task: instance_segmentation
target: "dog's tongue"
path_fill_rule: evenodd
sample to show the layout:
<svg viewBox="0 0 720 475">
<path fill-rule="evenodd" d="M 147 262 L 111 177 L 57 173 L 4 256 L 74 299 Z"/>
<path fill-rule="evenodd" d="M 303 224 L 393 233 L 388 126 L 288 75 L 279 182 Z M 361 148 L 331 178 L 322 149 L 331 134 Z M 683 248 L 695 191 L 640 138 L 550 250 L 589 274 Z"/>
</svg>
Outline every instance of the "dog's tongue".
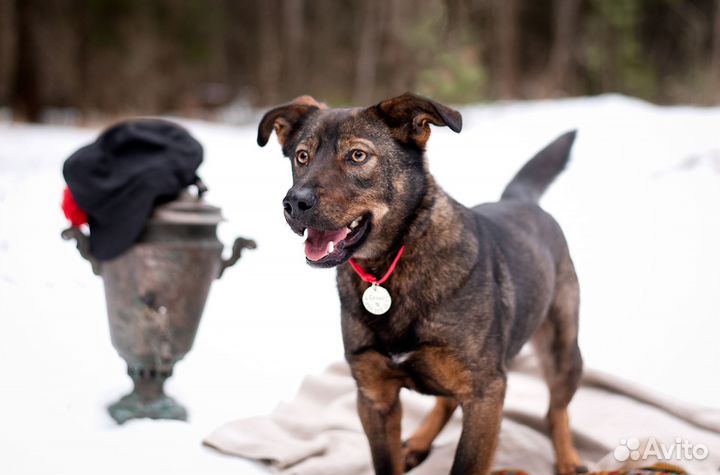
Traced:
<svg viewBox="0 0 720 475">
<path fill-rule="evenodd" d="M 330 252 L 330 242 L 333 242 L 333 248 L 348 235 L 349 231 L 347 227 L 332 231 L 323 231 L 311 229 L 308 229 L 308 234 L 305 243 L 305 249 L 306 257 L 312 261 L 317 261 L 328 255 Z"/>
</svg>

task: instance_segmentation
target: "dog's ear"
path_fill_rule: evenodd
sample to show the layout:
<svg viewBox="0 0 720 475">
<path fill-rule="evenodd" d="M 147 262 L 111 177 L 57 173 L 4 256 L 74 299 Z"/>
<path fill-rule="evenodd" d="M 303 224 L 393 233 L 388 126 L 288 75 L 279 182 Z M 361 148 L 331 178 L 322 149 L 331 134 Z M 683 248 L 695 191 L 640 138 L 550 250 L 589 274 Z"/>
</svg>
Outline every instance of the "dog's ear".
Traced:
<svg viewBox="0 0 720 475">
<path fill-rule="evenodd" d="M 374 108 L 378 114 L 392 130 L 396 139 L 405 142 L 413 140 L 422 150 L 430 136 L 429 124 L 440 126 L 447 126 L 452 130 L 459 133 L 462 128 L 462 117 L 459 112 L 451 108 L 426 98 L 410 93 L 406 94 L 380 102 Z"/>
<path fill-rule="evenodd" d="M 273 108 L 264 115 L 258 127 L 257 143 L 261 146 L 266 145 L 273 130 L 275 131 L 279 142 L 283 145 L 288 137 L 295 128 L 298 127 L 308 113 L 318 110 L 327 108 L 326 104 L 320 103 L 310 96 L 301 96 L 289 103 Z"/>
</svg>

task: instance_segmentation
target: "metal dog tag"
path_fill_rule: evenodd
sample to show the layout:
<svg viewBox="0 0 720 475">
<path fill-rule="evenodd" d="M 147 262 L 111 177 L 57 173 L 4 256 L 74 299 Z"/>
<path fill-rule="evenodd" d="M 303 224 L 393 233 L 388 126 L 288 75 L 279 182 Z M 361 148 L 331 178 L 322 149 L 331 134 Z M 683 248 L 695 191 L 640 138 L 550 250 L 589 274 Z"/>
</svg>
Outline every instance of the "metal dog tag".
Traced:
<svg viewBox="0 0 720 475">
<path fill-rule="evenodd" d="M 392 299 L 388 291 L 384 288 L 377 284 L 373 284 L 367 288 L 362 297 L 362 302 L 365 308 L 371 313 L 375 315 L 381 315 L 387 312 L 390 308 L 392 303 Z"/>
</svg>

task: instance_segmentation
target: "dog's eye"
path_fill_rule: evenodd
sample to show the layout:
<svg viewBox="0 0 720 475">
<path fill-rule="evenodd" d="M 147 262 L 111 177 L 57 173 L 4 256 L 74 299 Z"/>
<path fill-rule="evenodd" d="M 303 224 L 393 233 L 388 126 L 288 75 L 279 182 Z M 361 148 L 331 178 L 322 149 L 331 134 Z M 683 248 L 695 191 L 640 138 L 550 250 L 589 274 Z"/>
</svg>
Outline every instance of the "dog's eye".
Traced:
<svg viewBox="0 0 720 475">
<path fill-rule="evenodd" d="M 358 163 L 362 163 L 363 162 L 367 159 L 367 153 L 361 150 L 357 149 L 351 151 L 351 158 L 354 162 Z"/>
<path fill-rule="evenodd" d="M 301 150 L 296 153 L 296 159 L 299 164 L 304 164 L 308 162 L 309 156 L 306 150 Z"/>
</svg>

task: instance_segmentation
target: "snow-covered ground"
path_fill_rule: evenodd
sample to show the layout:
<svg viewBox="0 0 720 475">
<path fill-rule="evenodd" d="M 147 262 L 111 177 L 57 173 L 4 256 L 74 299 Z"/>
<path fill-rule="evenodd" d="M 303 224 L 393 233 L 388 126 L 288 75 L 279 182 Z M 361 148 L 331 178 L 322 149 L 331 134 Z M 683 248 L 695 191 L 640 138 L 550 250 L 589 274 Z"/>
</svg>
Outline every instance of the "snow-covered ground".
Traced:
<svg viewBox="0 0 720 475">
<path fill-rule="evenodd" d="M 255 124 L 241 127 L 184 122 L 207 149 L 201 175 L 211 188 L 207 200 L 222 206 L 228 221 L 220 227 L 221 238 L 228 244 L 237 235 L 255 238 L 259 245 L 214 284 L 193 350 L 178 366 L 166 389 L 190 409 L 190 422 L 136 421 L 117 427 L 104 408 L 131 388 L 123 363 L 109 342 L 102 284 L 70 244 L 58 237 L 66 222 L 59 207 L 63 183 L 60 171 L 63 160 L 75 149 L 93 140 L 99 130 L 0 124 L 0 473 L 97 473 L 266 473 L 262 467 L 203 448 L 199 442 L 212 430 L 231 419 L 269 412 L 279 401 L 290 399 L 305 374 L 319 371 L 342 356 L 334 272 L 306 267 L 300 238 L 289 232 L 282 215 L 281 200 L 291 182 L 289 167 L 274 140 L 264 149 L 257 148 Z M 567 235 L 582 285 L 581 345 L 587 365 L 643 383 L 685 400 L 718 407 L 720 398 L 720 108 L 658 107 L 624 97 L 605 97 L 468 107 L 462 109 L 465 127 L 460 135 L 436 128 L 429 146 L 430 167 L 443 187 L 466 205 L 495 199 L 514 172 L 537 150 L 566 129 L 580 129 L 570 167 L 549 191 L 542 203 L 559 220 Z"/>
</svg>

